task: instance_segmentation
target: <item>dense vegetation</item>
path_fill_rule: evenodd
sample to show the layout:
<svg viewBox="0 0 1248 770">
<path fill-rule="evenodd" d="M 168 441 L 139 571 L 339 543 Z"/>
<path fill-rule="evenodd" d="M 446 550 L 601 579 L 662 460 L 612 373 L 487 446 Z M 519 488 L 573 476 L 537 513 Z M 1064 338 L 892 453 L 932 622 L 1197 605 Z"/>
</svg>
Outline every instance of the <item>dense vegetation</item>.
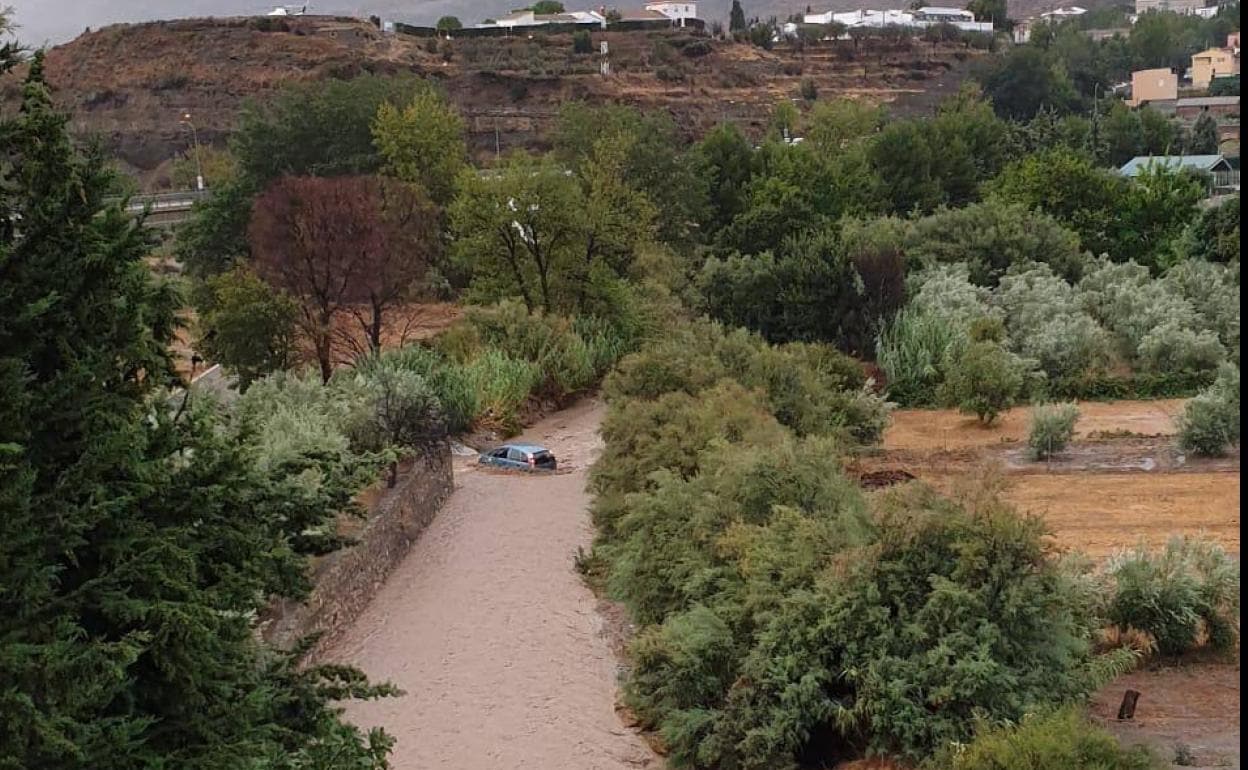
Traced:
<svg viewBox="0 0 1248 770">
<path fill-rule="evenodd" d="M 150 246 L 142 228 L 104 200 L 112 184 L 102 157 L 74 149 L 63 117 L 53 110 L 37 56 L 23 87 L 22 110 L 0 122 L 4 160 L 0 199 L 0 689 L 0 766 L 15 768 L 223 768 L 384 767 L 390 739 L 377 730 L 366 735 L 338 719 L 338 699 L 386 695 L 392 688 L 370 685 L 357 670 L 338 666 L 298 667 L 301 650 L 271 650 L 256 642 L 251 619 L 273 595 L 298 597 L 308 590 L 306 559 L 334 544 L 320 535 L 376 467 L 366 457 L 336 457 L 297 449 L 275 457 L 241 426 L 182 398 L 173 410 L 163 390 L 173 375 L 168 348 L 176 323 L 177 297 L 168 285 L 155 283 L 143 260 Z M 13 66 L 15 50 L 5 47 L 4 68 Z"/>
<path fill-rule="evenodd" d="M 393 693 L 348 668 L 303 665 L 307 645 L 275 651 L 255 640 L 252 618 L 274 598 L 308 591 L 307 558 L 344 545 L 335 524 L 365 484 L 394 476 L 403 456 L 444 451 L 447 433 L 514 433 L 542 403 L 559 404 L 600 385 L 608 404 L 604 454 L 591 473 L 598 540 L 579 565 L 638 622 L 626 699 L 684 767 L 771 770 L 874 753 L 947 760 L 950 767 L 1009 766 L 1022 753 L 1047 766 L 1143 767 L 1147 759 L 1120 750 L 1065 709 L 1134 659 L 1127 649 L 1102 649 L 1101 628 L 1143 633 L 1166 655 L 1236 640 L 1238 569 L 1205 544 L 1182 543 L 1092 572 L 1055 558 L 1039 520 L 1017 514 L 990 492 L 950 500 L 917 483 L 866 495 L 845 472 L 845 456 L 879 442 L 891 404 L 959 406 L 986 422 L 1020 399 L 1192 394 L 1179 440 L 1186 450 L 1214 455 L 1238 443 L 1239 283 L 1238 200 L 1202 210 L 1208 179 L 1160 169 L 1128 181 L 1105 167 L 1176 130 L 1147 112 L 1081 116 L 1010 103 L 1033 76 L 1061 91 L 1061 71 L 1038 44 L 1007 54 L 982 91 L 969 85 L 926 118 L 899 120 L 851 100 L 782 106 L 758 146 L 730 124 L 689 145 L 668 118 L 619 107 L 565 106 L 546 155 L 515 153 L 488 170 L 468 164 L 463 122 L 431 82 L 374 76 L 293 85 L 244 111 L 232 144 L 211 163 L 214 193 L 176 240 L 189 291 L 156 281 L 141 263 L 153 244 L 105 196 L 120 187 L 96 152 L 74 148 L 33 60 L 20 114 L 4 118 L 0 234 L 0 642 L 0 767 L 384 768 L 390 738 L 342 723 L 335 701 Z M 185 299 L 197 309 L 196 347 L 235 376 L 240 393 L 221 402 L 168 394 L 175 382 L 169 348 Z M 434 340 L 392 347 L 385 330 L 408 303 L 461 299 L 464 318 Z M 1048 455 L 1070 436 L 1073 414 L 1038 416 L 1034 450 Z M 758 28 L 733 13 L 733 30 L 752 36 Z M 964 754 L 940 753 L 974 738 Z"/>
</svg>

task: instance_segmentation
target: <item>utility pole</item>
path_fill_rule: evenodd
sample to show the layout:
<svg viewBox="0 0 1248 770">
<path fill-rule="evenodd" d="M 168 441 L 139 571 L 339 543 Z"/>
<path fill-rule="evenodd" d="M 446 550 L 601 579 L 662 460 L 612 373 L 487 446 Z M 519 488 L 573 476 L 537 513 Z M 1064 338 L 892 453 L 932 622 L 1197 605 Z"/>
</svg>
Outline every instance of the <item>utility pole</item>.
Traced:
<svg viewBox="0 0 1248 770">
<path fill-rule="evenodd" d="M 181 123 L 188 126 L 191 130 L 193 142 L 193 150 L 197 174 L 196 179 L 196 188 L 199 192 L 204 190 L 204 182 L 196 129 L 191 119 L 191 114 L 188 112 L 183 114 Z"/>
<path fill-rule="evenodd" d="M 496 155 L 496 163 L 501 157 L 501 145 L 499 129 L 498 118 L 496 114 L 495 121 Z"/>
</svg>

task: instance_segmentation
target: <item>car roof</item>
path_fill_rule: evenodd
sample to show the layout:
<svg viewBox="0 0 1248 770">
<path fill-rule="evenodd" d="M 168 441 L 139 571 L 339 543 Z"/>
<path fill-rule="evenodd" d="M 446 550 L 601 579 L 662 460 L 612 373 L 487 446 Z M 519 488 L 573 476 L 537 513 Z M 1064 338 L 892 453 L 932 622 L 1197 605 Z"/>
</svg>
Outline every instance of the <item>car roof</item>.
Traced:
<svg viewBox="0 0 1248 770">
<path fill-rule="evenodd" d="M 499 447 L 500 448 L 516 449 L 527 454 L 534 454 L 544 452 L 549 452 L 549 450 L 542 446 L 526 444 L 504 444 Z"/>
</svg>

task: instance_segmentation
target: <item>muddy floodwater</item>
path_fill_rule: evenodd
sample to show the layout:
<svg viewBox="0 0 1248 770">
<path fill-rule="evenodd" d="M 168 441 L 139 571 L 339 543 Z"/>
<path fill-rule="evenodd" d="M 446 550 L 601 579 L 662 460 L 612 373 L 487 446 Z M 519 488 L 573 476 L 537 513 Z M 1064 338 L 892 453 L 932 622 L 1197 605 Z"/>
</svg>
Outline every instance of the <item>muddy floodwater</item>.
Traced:
<svg viewBox="0 0 1248 770">
<path fill-rule="evenodd" d="M 364 729 L 380 725 L 398 740 L 391 758 L 395 770 L 606 770 L 662 767 L 643 741 L 623 725 L 614 710 L 617 662 L 611 650 L 593 596 L 573 568 L 577 547 L 588 547 L 593 535 L 588 514 L 587 469 L 600 447 L 596 431 L 603 407 L 591 400 L 542 422 L 517 439 L 549 446 L 569 472 L 535 477 L 477 469 L 474 459 L 456 458 L 456 492 L 353 627 L 343 634 L 326 658 L 358 666 L 375 680 L 387 680 L 407 692 L 401 697 L 347 705 L 347 717 Z"/>
</svg>

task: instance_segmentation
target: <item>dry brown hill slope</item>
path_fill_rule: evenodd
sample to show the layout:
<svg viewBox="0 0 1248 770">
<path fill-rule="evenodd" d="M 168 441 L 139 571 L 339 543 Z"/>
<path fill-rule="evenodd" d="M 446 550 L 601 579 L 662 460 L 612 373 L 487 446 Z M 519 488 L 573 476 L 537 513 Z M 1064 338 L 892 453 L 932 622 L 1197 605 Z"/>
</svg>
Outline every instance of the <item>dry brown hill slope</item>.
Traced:
<svg viewBox="0 0 1248 770">
<path fill-rule="evenodd" d="M 752 46 L 692 37 L 678 30 L 594 33 L 595 43 L 609 43 L 612 75 L 601 77 L 597 54 L 574 54 L 569 34 L 453 40 L 447 62 L 435 41 L 383 35 L 372 25 L 348 18 L 304 17 L 276 23 L 257 18 L 187 20 L 111 26 L 88 33 L 47 53 L 47 76 L 61 104 L 72 114 L 75 130 L 96 134 L 151 187 L 160 187 L 167 160 L 188 147 L 189 136 L 178 120 L 185 111 L 193 114 L 201 142 L 224 143 L 246 98 L 262 98 L 283 82 L 376 73 L 409 72 L 439 80 L 468 120 L 473 149 L 482 157 L 518 146 L 539 147 L 558 107 L 573 98 L 667 110 L 690 136 L 698 135 L 722 119 L 735 120 L 757 135 L 776 102 L 798 97 L 802 80 L 812 80 L 821 99 L 842 95 L 926 110 L 939 95 L 956 89 L 972 59 L 984 54 L 966 47 L 911 40 L 825 43 L 802 51 L 779 49 L 769 52 Z M 0 84 L 0 98 L 11 106 L 19 92 L 15 79 Z"/>
</svg>

